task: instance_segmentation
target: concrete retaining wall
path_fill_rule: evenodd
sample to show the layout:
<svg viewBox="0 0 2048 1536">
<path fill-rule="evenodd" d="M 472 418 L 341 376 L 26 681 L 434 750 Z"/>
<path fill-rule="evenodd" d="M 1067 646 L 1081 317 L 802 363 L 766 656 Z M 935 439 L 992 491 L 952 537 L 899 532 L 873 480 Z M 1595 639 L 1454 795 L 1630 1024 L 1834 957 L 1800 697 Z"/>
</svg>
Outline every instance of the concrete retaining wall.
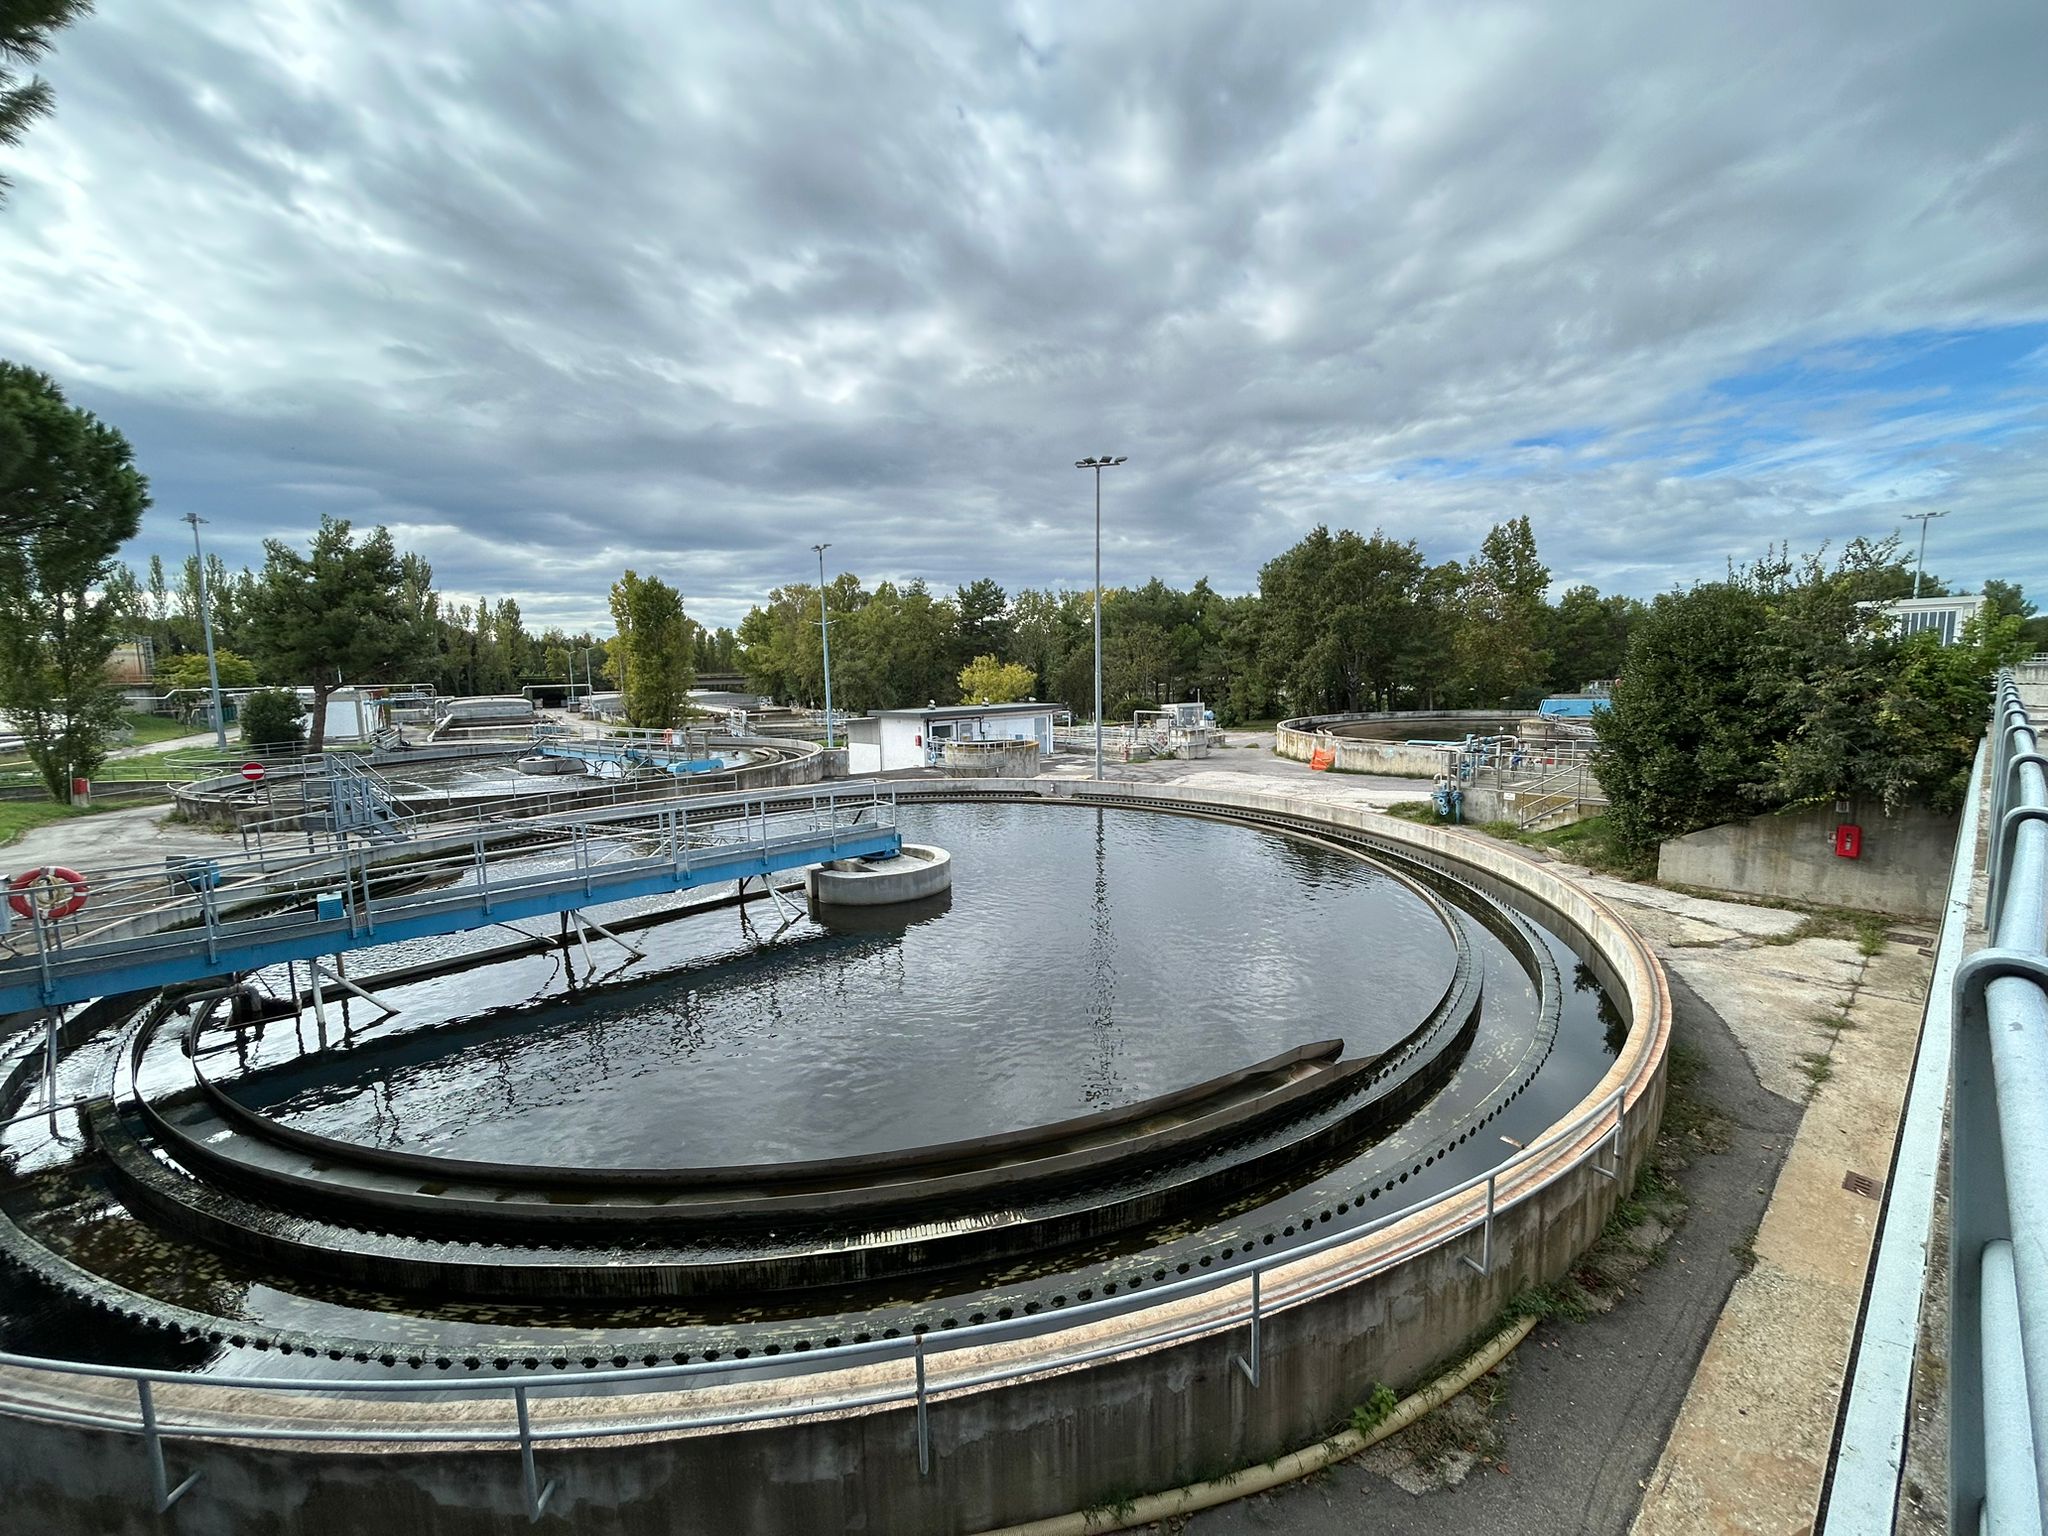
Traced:
<svg viewBox="0 0 2048 1536">
<path fill-rule="evenodd" d="M 1959 818 L 1912 806 L 1888 817 L 1877 804 L 1857 801 L 1843 814 L 1828 806 L 1810 807 L 1717 826 L 1666 841 L 1659 852 L 1658 877 L 1662 881 L 1739 895 L 1769 897 L 1912 917 L 1937 918 L 1945 905 L 1949 865 Z M 1862 856 L 1853 860 L 1834 855 L 1835 828 L 1844 822 L 1861 826 Z"/>
<path fill-rule="evenodd" d="M 1483 1192 L 1452 1196 L 1396 1224 L 1267 1274 L 1260 1385 L 1253 1389 L 1233 1361 L 1247 1348 L 1244 1281 L 1046 1334 L 931 1351 L 930 1472 L 920 1473 L 911 1406 L 821 1407 L 800 1421 L 542 1446 L 538 1472 L 559 1483 L 537 1532 L 695 1533 L 851 1532 L 946 1536 L 1105 1503 L 1267 1459 L 1325 1433 L 1380 1383 L 1408 1385 L 1490 1325 L 1515 1291 L 1559 1277 L 1594 1239 L 1653 1142 L 1661 1115 L 1671 1010 L 1661 969 L 1626 924 L 1590 894 L 1499 845 L 1358 810 L 1250 792 L 1192 794 L 1181 786 L 980 780 L 916 789 L 1127 805 L 1200 799 L 1220 809 L 1308 817 L 1361 832 L 1563 921 L 1612 980 L 1632 1026 L 1620 1054 L 1567 1121 L 1621 1094 L 1624 1109 L 1618 1181 L 1579 1163 L 1611 1140 L 1612 1122 L 1589 1123 L 1502 1175 L 1490 1273 L 1476 1272 Z M 169 1477 L 204 1474 L 171 1519 L 186 1536 L 258 1531 L 484 1533 L 524 1527 L 519 1458 L 511 1449 L 211 1441 L 173 1443 Z M 159 1533 L 143 1451 L 134 1438 L 14 1417 L 0 1436 L 0 1474 L 12 1524 L 50 1536 Z M 198 1414 L 420 1428 L 510 1423 L 510 1404 L 295 1396 L 288 1402 L 179 1384 L 157 1388 L 159 1416 Z M 671 1398 L 536 1399 L 536 1421 L 745 1410 L 771 1386 L 693 1385 L 684 1407 Z M 0 1369 L 0 1414 L 19 1402 L 96 1401 L 99 1410 L 134 1414 L 133 1388 Z M 782 1385 L 840 1401 L 853 1394 L 909 1392 L 911 1362 L 898 1358 Z M 1000 1385 L 948 1389 L 946 1382 L 1004 1368 L 1034 1373 Z M 1092 1366 L 1060 1365 L 1060 1356 L 1085 1346 L 1111 1352 Z M 1164 1348 L 1147 1341 L 1170 1327 L 1189 1335 Z"/>
<path fill-rule="evenodd" d="M 1411 747 L 1399 742 L 1366 740 L 1335 735 L 1327 731 L 1300 729 L 1292 723 L 1283 723 L 1276 731 L 1276 752 L 1283 757 L 1306 763 L 1318 749 L 1334 752 L 1336 771 L 1431 779 L 1444 770 L 1445 757 L 1432 749 Z"/>
</svg>

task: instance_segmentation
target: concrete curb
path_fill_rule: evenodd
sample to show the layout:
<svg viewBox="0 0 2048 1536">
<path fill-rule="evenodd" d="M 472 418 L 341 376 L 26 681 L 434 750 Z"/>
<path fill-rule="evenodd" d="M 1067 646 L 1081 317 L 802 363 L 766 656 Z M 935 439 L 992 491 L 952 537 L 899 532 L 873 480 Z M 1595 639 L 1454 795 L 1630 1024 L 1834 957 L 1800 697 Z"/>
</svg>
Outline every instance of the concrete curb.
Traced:
<svg viewBox="0 0 2048 1536">
<path fill-rule="evenodd" d="M 986 1532 L 982 1536 L 1102 1536 L 1197 1512 L 1292 1483 L 1357 1454 L 1403 1430 L 1462 1391 L 1505 1359 L 1533 1331 L 1537 1318 L 1524 1316 L 1498 1333 L 1460 1365 L 1404 1399 L 1368 1433 L 1349 1429 L 1271 1462 L 1225 1478 L 1204 1481 L 1137 1498 L 1127 1507 L 1087 1510 Z"/>
</svg>

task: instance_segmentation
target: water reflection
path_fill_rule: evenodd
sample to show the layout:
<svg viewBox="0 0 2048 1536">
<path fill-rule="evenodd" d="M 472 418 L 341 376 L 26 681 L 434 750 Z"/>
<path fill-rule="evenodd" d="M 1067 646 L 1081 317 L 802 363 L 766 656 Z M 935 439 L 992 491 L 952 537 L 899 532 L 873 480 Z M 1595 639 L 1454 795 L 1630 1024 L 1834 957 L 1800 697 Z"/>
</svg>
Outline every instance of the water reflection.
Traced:
<svg viewBox="0 0 2048 1536">
<path fill-rule="evenodd" d="M 489 1160 L 636 1164 L 724 1163 L 855 1154 L 1016 1129 L 1167 1092 L 1311 1040 L 1341 1033 L 1353 1053 L 1368 1054 L 1404 1034 L 1450 979 L 1452 951 L 1428 908 L 1375 868 L 1255 829 L 1090 807 L 966 805 L 904 807 L 904 835 L 954 853 L 951 895 L 912 907 L 809 912 L 779 933 L 728 908 L 637 932 L 648 957 L 624 980 L 536 998 L 537 957 L 432 980 L 391 995 L 407 1011 L 315 1066 L 260 1074 L 240 1089 L 311 1130 Z"/>
<path fill-rule="evenodd" d="M 1603 1047 L 1608 1057 L 1618 1057 L 1628 1035 L 1628 1021 L 1610 995 L 1601 985 L 1594 970 L 1583 960 L 1573 966 L 1572 983 L 1575 992 L 1594 994 L 1597 1001 L 1597 1016 L 1603 1030 Z"/>
</svg>

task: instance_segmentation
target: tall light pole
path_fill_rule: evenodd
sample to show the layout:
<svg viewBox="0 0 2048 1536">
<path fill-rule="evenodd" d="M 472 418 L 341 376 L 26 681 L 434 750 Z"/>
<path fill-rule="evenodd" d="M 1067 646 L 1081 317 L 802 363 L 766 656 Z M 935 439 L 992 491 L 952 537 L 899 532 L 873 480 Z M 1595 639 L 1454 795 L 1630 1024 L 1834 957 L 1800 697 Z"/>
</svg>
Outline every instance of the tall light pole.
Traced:
<svg viewBox="0 0 2048 1536">
<path fill-rule="evenodd" d="M 189 511 L 183 519 L 191 525 L 194 537 L 199 601 L 204 642 L 210 677 L 212 715 L 216 733 L 217 750 L 223 753 L 227 750 L 223 708 L 211 621 L 205 559 L 200 540 L 199 525 L 206 520 Z"/>
<path fill-rule="evenodd" d="M 831 547 L 829 543 L 820 543 L 812 546 L 818 556 L 820 580 L 819 584 L 821 641 L 823 654 L 826 735 L 826 748 L 830 751 L 834 747 L 829 646 L 829 623 L 826 607 L 826 590 L 824 552 Z"/>
<path fill-rule="evenodd" d="M 1916 565 L 1913 596 L 1916 600 L 1920 594 L 1927 530 L 1927 524 L 1932 520 L 1949 514 L 1944 510 L 1903 515 L 1903 520 L 1918 521 L 1920 525 L 1919 556 Z"/>
<path fill-rule="evenodd" d="M 1126 463 L 1126 456 L 1100 455 L 1075 462 L 1075 468 L 1093 470 L 1095 480 L 1094 696 L 1094 779 L 1101 780 L 1103 776 L 1103 700 L 1101 538 L 1101 470 Z"/>
</svg>

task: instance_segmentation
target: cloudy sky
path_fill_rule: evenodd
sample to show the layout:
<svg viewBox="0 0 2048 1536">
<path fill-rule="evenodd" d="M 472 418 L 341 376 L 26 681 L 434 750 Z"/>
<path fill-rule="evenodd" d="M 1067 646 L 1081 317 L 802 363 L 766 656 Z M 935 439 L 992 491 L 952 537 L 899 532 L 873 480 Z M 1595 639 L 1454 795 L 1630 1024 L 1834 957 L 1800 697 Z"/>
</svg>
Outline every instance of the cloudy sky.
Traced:
<svg viewBox="0 0 2048 1536">
<path fill-rule="evenodd" d="M 1086 585 L 1092 489 L 1071 461 L 1098 451 L 1130 456 L 1105 482 L 1105 579 L 1251 588 L 1260 563 L 1319 521 L 1416 538 L 1433 559 L 1467 554 L 1492 521 L 1526 512 L 1557 578 L 1646 595 L 1763 549 L 1902 530 L 1901 513 L 1934 509 L 1928 567 L 1963 583 L 2017 577 L 2048 600 L 2048 136 L 2040 96 L 2048 11 L 2038 0 L 1598 5 L 1560 3 L 678 4 L 671 0 L 103 0 L 44 67 L 59 109 L 4 161 L 16 189 L 0 216 L 0 354 L 44 368 L 134 441 L 157 498 L 133 555 L 180 552 L 190 509 L 231 564 L 259 562 L 262 536 L 301 538 L 323 512 L 390 525 L 454 593 L 518 596 L 530 624 L 602 622 L 604 589 L 626 565 L 676 581 L 700 619 L 732 623 L 767 587 L 815 572 L 811 543 L 863 578 Z"/>
</svg>

